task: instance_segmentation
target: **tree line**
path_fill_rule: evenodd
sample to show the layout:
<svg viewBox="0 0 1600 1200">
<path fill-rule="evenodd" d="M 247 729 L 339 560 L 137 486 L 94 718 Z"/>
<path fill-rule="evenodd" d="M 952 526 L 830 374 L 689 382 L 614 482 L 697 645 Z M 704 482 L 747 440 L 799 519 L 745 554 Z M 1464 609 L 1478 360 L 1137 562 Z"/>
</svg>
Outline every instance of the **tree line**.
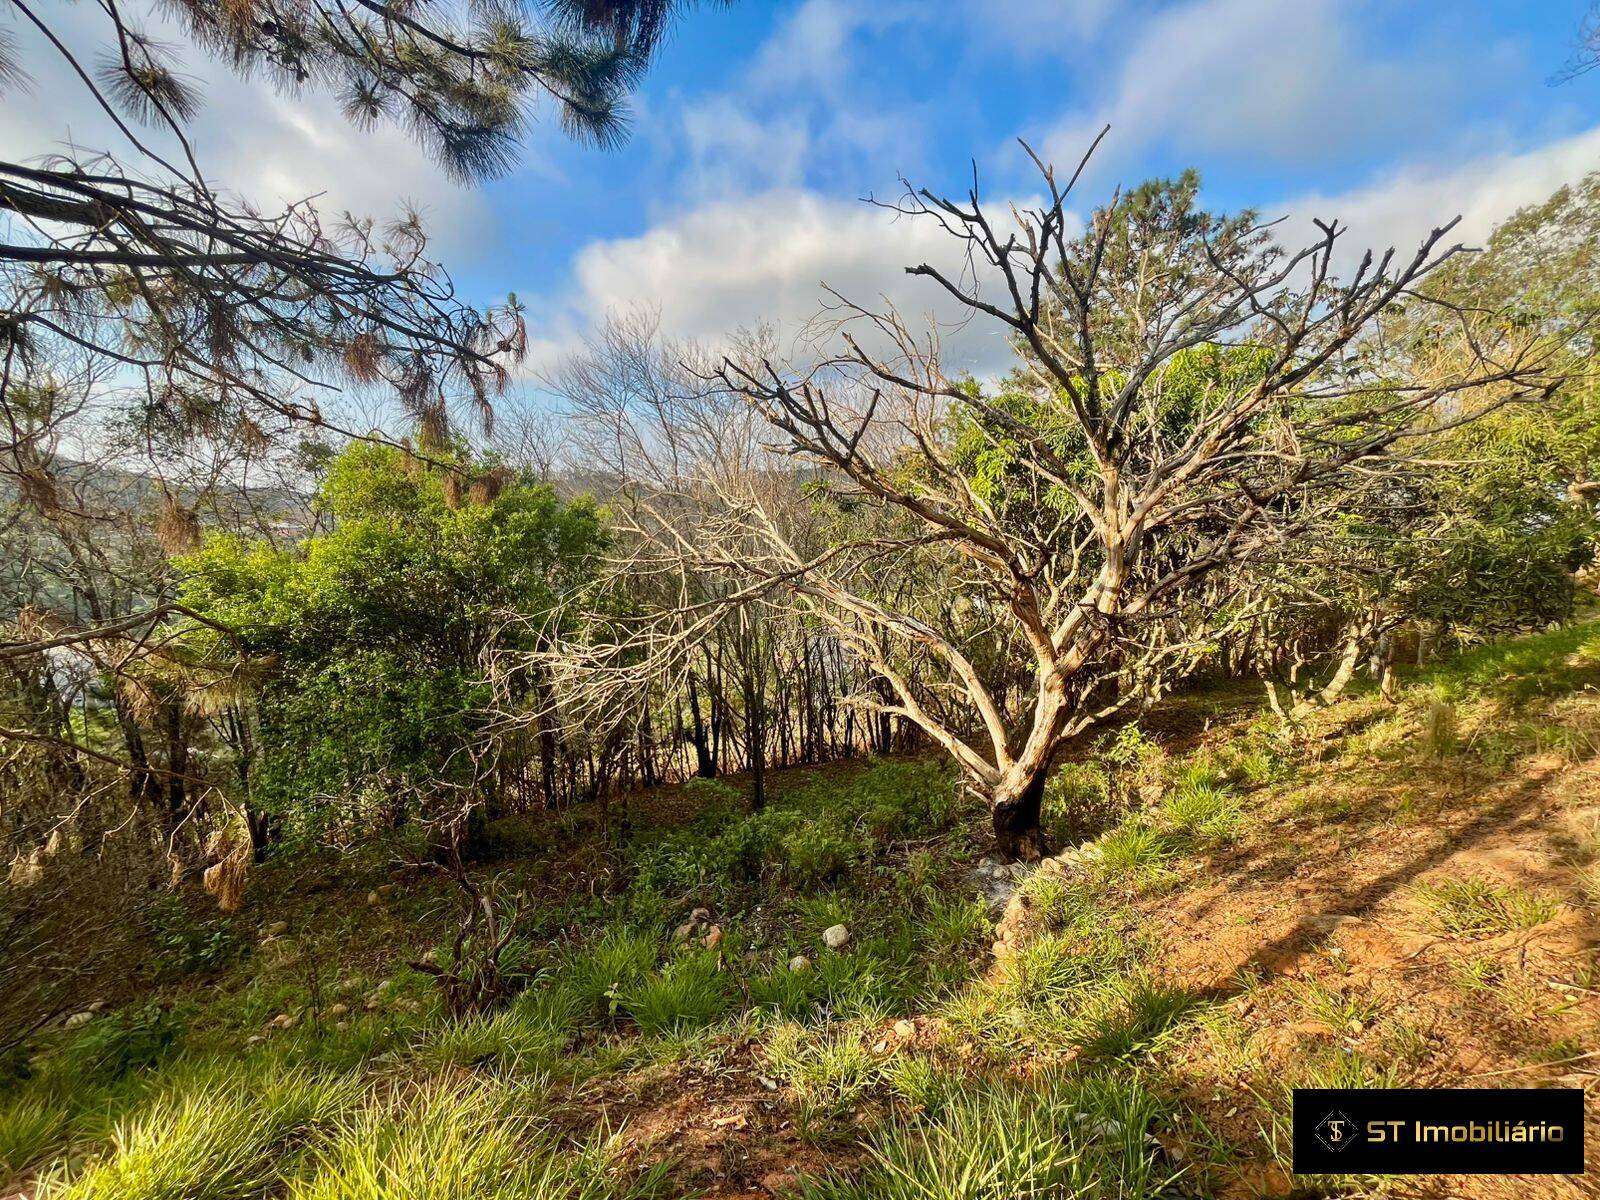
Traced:
<svg viewBox="0 0 1600 1200">
<path fill-rule="evenodd" d="M 897 311 L 835 295 L 809 339 L 787 350 L 760 325 L 708 346 L 667 339 L 648 313 L 616 313 L 527 400 L 499 396 L 528 340 L 515 303 L 481 313 L 459 302 L 414 220 L 328 232 L 305 206 L 269 219 L 219 199 L 197 170 L 142 146 L 151 175 L 101 163 L 0 166 L 0 200 L 31 232 L 0 252 L 7 293 L 1 364 L 0 836 L 16 883 L 37 880 L 58 857 L 127 853 L 235 901 L 246 864 L 278 848 L 392 837 L 418 855 L 464 857 L 503 814 L 591 805 L 621 835 L 633 788 L 748 771 L 756 807 L 772 767 L 912 749 L 943 756 L 991 811 L 997 852 L 1025 860 L 1050 852 L 1040 817 L 1046 779 L 1065 746 L 1207 677 L 1254 678 L 1289 725 L 1369 672 L 1383 689 L 1400 660 L 1572 615 L 1596 531 L 1594 342 L 1600 174 L 1506 221 L 1480 251 L 1459 245 L 1447 220 L 1411 251 L 1356 251 L 1333 220 L 1296 245 L 1257 212 L 1208 212 L 1195 174 L 1149 182 L 1094 206 L 1070 173 L 1037 160 L 1040 204 L 998 213 L 979 194 L 908 190 L 891 215 L 938 226 L 968 270 L 907 263 L 926 289 L 1008 340 L 1011 368 L 986 378 Z M 194 46 L 337 90 L 361 119 L 403 118 L 453 171 L 478 176 L 505 164 L 529 92 L 547 92 L 573 127 L 603 138 L 674 5 L 579 5 L 547 31 L 493 23 L 446 30 L 413 6 L 265 5 L 181 5 Z M 181 136 L 191 106 L 171 65 L 105 4 L 120 58 L 88 84 L 109 105 Z"/>
</svg>

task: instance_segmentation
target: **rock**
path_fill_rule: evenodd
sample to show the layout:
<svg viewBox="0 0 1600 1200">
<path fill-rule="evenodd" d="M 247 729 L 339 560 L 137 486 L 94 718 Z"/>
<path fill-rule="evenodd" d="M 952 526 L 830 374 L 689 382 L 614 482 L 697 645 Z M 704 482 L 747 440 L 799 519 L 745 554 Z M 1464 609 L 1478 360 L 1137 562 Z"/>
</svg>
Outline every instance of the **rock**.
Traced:
<svg viewBox="0 0 1600 1200">
<path fill-rule="evenodd" d="M 95 1014 L 91 1011 L 83 1011 L 73 1014 L 66 1018 L 63 1024 L 65 1028 L 70 1029 L 79 1027 L 87 1023 L 92 1020 Z"/>
<path fill-rule="evenodd" d="M 345 1003 L 334 1003 L 328 1010 L 328 1016 L 335 1019 L 342 1017 L 348 1014 L 349 1008 Z"/>
<path fill-rule="evenodd" d="M 703 938 L 703 945 L 708 949 L 713 949 L 717 947 L 722 939 L 723 933 L 720 926 L 712 925 Z"/>
<path fill-rule="evenodd" d="M 774 1196 L 788 1194 L 796 1183 L 796 1176 L 785 1172 L 775 1171 L 762 1175 L 759 1186 Z"/>
<path fill-rule="evenodd" d="M 377 906 L 382 902 L 382 898 L 376 889 L 368 893 L 367 900 L 368 905 L 373 906 Z"/>
<path fill-rule="evenodd" d="M 265 932 L 268 937 L 276 937 L 285 934 L 288 930 L 288 922 L 280 920 L 271 923 L 266 928 Z"/>
<path fill-rule="evenodd" d="M 833 950 L 838 950 L 845 946 L 850 940 L 850 933 L 847 927 L 841 923 L 830 927 L 823 932 L 822 938 L 824 945 Z"/>
<path fill-rule="evenodd" d="M 903 1040 L 908 1040 L 914 1037 L 916 1033 L 916 1025 L 909 1019 L 900 1019 L 895 1022 L 893 1028 L 895 1035 Z"/>
<path fill-rule="evenodd" d="M 1297 1022 L 1291 1026 L 1291 1032 L 1302 1037 L 1321 1039 L 1335 1037 L 1338 1031 L 1325 1022 L 1313 1019 Z"/>
<path fill-rule="evenodd" d="M 387 900 L 394 894 L 395 888 L 395 884 L 383 884 L 374 890 L 380 899 Z"/>
<path fill-rule="evenodd" d="M 249 1046 L 260 1044 L 266 1040 L 263 1035 L 258 1034 L 247 1037 L 245 1044 Z"/>
<path fill-rule="evenodd" d="M 887 1052 L 889 1045 L 888 1039 L 880 1039 L 872 1048 L 873 1053 L 880 1054 Z"/>
<path fill-rule="evenodd" d="M 269 1028 L 280 1029 L 288 1029 L 294 1026 L 296 1019 L 294 1015 L 286 1013 L 281 1013 L 273 1018 L 268 1024 Z"/>
<path fill-rule="evenodd" d="M 679 925 L 674 933 L 674 940 L 679 943 L 684 943 L 694 936 L 698 929 L 698 924 L 692 920 Z"/>
<path fill-rule="evenodd" d="M 801 972 L 809 970 L 812 964 L 809 958 L 802 954 L 793 957 L 788 964 L 788 969 L 792 972 Z"/>
<path fill-rule="evenodd" d="M 697 907 L 690 913 L 690 922 L 703 923 L 709 922 L 711 915 L 710 911 L 706 908 L 702 907 Z"/>
</svg>

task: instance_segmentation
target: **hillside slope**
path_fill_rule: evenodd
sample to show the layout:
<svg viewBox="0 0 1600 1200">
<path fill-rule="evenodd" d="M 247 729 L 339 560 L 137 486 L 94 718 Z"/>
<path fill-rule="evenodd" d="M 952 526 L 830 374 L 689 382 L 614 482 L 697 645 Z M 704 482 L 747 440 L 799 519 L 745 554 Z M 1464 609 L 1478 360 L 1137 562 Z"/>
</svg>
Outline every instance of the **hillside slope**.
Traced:
<svg viewBox="0 0 1600 1200">
<path fill-rule="evenodd" d="M 450 1020 L 430 979 L 407 962 L 449 962 L 455 898 L 444 881 L 397 868 L 379 851 L 337 860 L 306 853 L 258 871 L 239 915 L 166 908 L 144 972 L 35 1041 L 0 1101 L 0 1195 L 86 1197 L 638 1197 L 930 1197 L 1399 1194 L 1484 1197 L 1593 1195 L 1592 1179 L 1318 1179 L 1288 1174 L 1287 1097 L 1292 1086 L 1594 1086 L 1600 1071 L 1600 757 L 1600 625 L 1589 623 L 1481 650 L 1407 681 L 1398 706 L 1361 695 L 1282 732 L 1239 690 L 1189 696 L 1065 763 L 1051 786 L 1050 817 L 1058 835 L 1095 834 L 1034 871 L 982 864 L 983 821 L 937 762 L 890 760 L 780 773 L 768 811 L 748 816 L 737 779 L 633 797 L 631 837 L 610 846 L 583 812 L 497 824 L 481 875 L 522 918 L 507 960 L 520 991 L 498 1012 Z"/>
</svg>

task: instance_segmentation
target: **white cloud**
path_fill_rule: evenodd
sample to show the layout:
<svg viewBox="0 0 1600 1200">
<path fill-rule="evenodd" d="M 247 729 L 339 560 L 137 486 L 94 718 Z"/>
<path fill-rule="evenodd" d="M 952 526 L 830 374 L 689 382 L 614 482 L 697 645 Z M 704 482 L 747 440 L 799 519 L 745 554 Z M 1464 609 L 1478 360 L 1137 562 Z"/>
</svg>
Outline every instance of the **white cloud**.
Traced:
<svg viewBox="0 0 1600 1200">
<path fill-rule="evenodd" d="M 692 201 L 805 186 L 808 172 L 819 167 L 852 176 L 854 183 L 882 172 L 885 161 L 902 164 L 929 132 L 906 108 L 866 94 L 860 85 L 874 76 L 870 64 L 860 63 L 857 36 L 923 20 L 921 9 L 902 3 L 857 4 L 839 0 L 806 0 L 780 20 L 729 88 L 683 105 L 676 122 L 665 123 L 658 132 L 681 145 L 687 163 L 678 180 L 681 193 Z"/>
<path fill-rule="evenodd" d="M 1446 56 L 1401 57 L 1361 36 L 1355 28 L 1365 4 L 1342 0 L 1192 0 L 1148 18 L 1103 89 L 1085 89 L 1106 99 L 1072 112 L 1046 135 L 1042 145 L 1056 162 L 1076 161 L 1105 124 L 1113 129 L 1095 164 L 1094 174 L 1102 178 L 1126 166 L 1154 147 L 1180 146 L 1186 155 L 1222 155 L 1244 160 L 1301 166 L 1358 153 L 1374 141 L 1392 150 L 1401 138 L 1422 139 L 1443 117 L 1471 67 L 1474 86 L 1483 86 L 1496 49 L 1481 47 L 1472 63 L 1446 62 Z"/>
<path fill-rule="evenodd" d="M 1002 329 L 986 317 L 964 322 L 965 310 L 930 280 L 908 276 L 905 267 L 928 262 L 955 276 L 965 268 L 958 243 L 931 220 L 900 218 L 881 208 L 798 190 L 778 190 L 747 198 L 712 203 L 663 221 L 640 236 L 592 243 L 575 258 L 571 292 L 554 302 L 536 323 L 544 337 L 533 353 L 536 369 L 549 367 L 609 312 L 642 305 L 659 309 L 664 335 L 715 343 L 739 328 L 772 323 L 787 343 L 799 337 L 826 300 L 823 284 L 868 309 L 892 305 L 913 328 L 938 323 L 947 368 L 987 374 L 1003 369 L 1011 355 Z"/>
<path fill-rule="evenodd" d="M 1491 153 L 1464 162 L 1405 166 L 1370 184 L 1338 194 L 1304 195 L 1271 207 L 1292 217 L 1283 236 L 1312 231 L 1311 218 L 1336 219 L 1350 228 L 1345 238 L 1347 253 L 1359 254 L 1361 249 L 1394 247 L 1409 254 L 1431 230 L 1459 215 L 1463 220 L 1450 234 L 1450 241 L 1481 246 L 1496 225 L 1522 207 L 1544 200 L 1557 189 L 1600 167 L 1600 128 L 1526 150 Z"/>
</svg>

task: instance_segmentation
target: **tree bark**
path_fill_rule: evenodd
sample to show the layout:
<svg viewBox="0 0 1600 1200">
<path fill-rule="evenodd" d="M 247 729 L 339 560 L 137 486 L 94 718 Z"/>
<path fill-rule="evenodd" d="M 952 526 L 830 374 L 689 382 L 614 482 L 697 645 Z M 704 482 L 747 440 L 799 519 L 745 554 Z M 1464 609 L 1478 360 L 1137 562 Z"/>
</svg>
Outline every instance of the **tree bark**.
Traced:
<svg viewBox="0 0 1600 1200">
<path fill-rule="evenodd" d="M 1008 788 L 1003 785 L 994 798 L 992 809 L 996 851 L 1007 861 L 1033 862 L 1048 856 L 1051 851 L 1040 822 L 1042 805 L 1048 773 L 1047 768 L 1040 768 L 1030 775 L 1020 787 Z"/>
</svg>

